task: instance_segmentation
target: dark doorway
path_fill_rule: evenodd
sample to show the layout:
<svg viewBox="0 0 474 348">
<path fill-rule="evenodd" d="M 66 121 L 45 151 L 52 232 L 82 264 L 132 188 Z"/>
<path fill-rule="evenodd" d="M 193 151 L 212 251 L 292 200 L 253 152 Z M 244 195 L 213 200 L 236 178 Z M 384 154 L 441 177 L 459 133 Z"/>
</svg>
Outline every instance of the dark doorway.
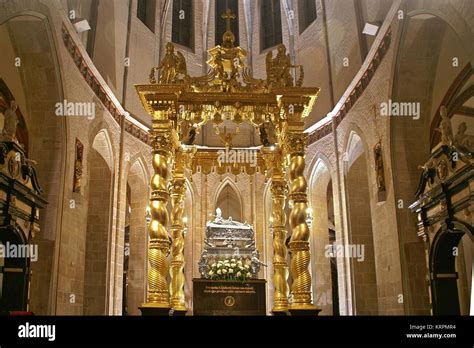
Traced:
<svg viewBox="0 0 474 348">
<path fill-rule="evenodd" d="M 433 315 L 461 315 L 458 284 L 459 273 L 456 267 L 456 260 L 458 256 L 458 250 L 460 245 L 460 241 L 464 234 L 464 231 L 446 229 L 440 232 L 433 243 L 430 255 L 430 271 L 433 311 Z"/>
<path fill-rule="evenodd" d="M 30 259 L 24 253 L 28 245 L 21 236 L 23 233 L 10 226 L 0 228 L 0 248 L 2 248 L 2 253 L 0 253 L 0 312 L 17 311 L 26 311 L 28 308 L 28 295 L 30 267 Z M 15 255 L 11 252 L 15 249 Z"/>
</svg>

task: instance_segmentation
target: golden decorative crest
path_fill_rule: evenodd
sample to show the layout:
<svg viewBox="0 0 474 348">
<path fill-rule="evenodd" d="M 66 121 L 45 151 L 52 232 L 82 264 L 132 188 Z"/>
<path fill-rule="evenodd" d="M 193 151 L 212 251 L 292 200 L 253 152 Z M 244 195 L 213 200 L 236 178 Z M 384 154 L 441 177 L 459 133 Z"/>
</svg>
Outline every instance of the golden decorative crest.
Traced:
<svg viewBox="0 0 474 348">
<path fill-rule="evenodd" d="M 290 55 L 286 53 L 286 47 L 281 43 L 277 48 L 277 54 L 273 58 L 273 52 L 269 51 L 266 57 L 266 65 L 267 79 L 254 79 L 251 72 L 245 65 L 247 52 L 239 46 L 234 46 L 235 37 L 230 28 L 230 21 L 237 17 L 228 9 L 221 17 L 226 20 L 226 30 L 223 36 L 223 43 L 208 50 L 209 58 L 207 62 L 210 69 L 205 76 L 190 77 L 187 72 L 185 58 L 181 52 L 175 50 L 174 46 L 170 41 L 166 45 L 166 52 L 158 67 L 152 68 L 150 75 L 150 84 L 185 84 L 188 90 L 199 92 L 228 92 L 251 91 L 255 93 L 264 93 L 273 87 L 285 87 L 302 86 L 304 74 L 302 65 L 292 65 Z M 299 77 L 296 85 L 290 70 L 294 68 L 299 68 Z M 157 81 L 156 72 L 160 70 L 160 76 Z"/>
</svg>

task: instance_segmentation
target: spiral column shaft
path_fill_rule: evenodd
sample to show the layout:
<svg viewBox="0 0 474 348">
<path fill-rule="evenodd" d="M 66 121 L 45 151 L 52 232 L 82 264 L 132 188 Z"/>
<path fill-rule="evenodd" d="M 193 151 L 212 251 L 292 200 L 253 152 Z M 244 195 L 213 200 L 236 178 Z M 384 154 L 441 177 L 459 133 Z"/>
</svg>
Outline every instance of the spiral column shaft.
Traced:
<svg viewBox="0 0 474 348">
<path fill-rule="evenodd" d="M 291 230 L 291 236 L 289 244 L 289 248 L 291 253 L 291 264 L 290 268 L 293 281 L 291 288 L 291 294 L 292 302 L 290 306 L 290 310 L 313 310 L 316 308 L 312 302 L 312 286 L 311 274 L 309 270 L 310 260 L 310 254 L 309 241 L 310 231 L 306 222 L 308 204 L 307 203 L 307 183 L 304 176 L 305 162 L 304 156 L 306 148 L 306 138 L 301 129 L 285 134 L 285 145 L 287 158 L 289 163 L 288 174 L 288 178 L 290 185 L 289 199 L 292 203 L 292 209 L 289 218 L 289 223 Z"/>
<path fill-rule="evenodd" d="M 271 187 L 272 199 L 272 217 L 273 223 L 272 227 L 273 233 L 273 257 L 274 279 L 274 305 L 273 312 L 286 312 L 288 309 L 288 298 L 289 294 L 288 279 L 287 250 L 285 243 L 286 231 L 286 215 L 284 210 L 285 206 L 285 201 L 287 190 L 286 182 L 279 177 L 274 176 Z"/>
<path fill-rule="evenodd" d="M 184 179 L 180 177 L 179 173 L 175 173 L 175 177 L 171 182 L 170 186 L 172 207 L 171 216 L 171 231 L 172 235 L 171 256 L 172 257 L 171 262 L 170 274 L 171 278 L 170 290 L 171 298 L 171 307 L 175 310 L 186 311 L 185 302 L 184 285 L 185 281 L 184 272 L 184 228 L 183 217 L 184 211 L 183 204 L 186 188 Z"/>
<path fill-rule="evenodd" d="M 148 270 L 147 303 L 143 306 L 161 308 L 170 308 L 169 289 L 167 277 L 169 271 L 167 258 L 170 248 L 170 240 L 167 232 L 168 216 L 167 205 L 169 198 L 168 186 L 169 164 L 173 154 L 173 149 L 171 129 L 165 125 L 160 129 L 153 129 L 153 141 L 152 164 L 154 172 L 152 176 L 151 183 L 150 212 L 151 218 L 148 228 L 149 239 L 148 248 L 148 259 L 149 265 Z"/>
</svg>

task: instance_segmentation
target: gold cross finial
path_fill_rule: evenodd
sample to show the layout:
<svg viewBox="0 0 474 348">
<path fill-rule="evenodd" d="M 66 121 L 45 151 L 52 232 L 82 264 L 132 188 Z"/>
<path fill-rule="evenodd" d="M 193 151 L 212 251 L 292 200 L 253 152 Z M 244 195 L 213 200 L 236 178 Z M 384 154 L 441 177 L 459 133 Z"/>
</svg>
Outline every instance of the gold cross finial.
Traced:
<svg viewBox="0 0 474 348">
<path fill-rule="evenodd" d="M 230 31 L 231 30 L 230 26 L 230 22 L 231 20 L 236 18 L 236 15 L 232 13 L 230 9 L 228 7 L 226 11 L 224 14 L 223 13 L 221 17 L 226 20 L 226 31 Z"/>
</svg>

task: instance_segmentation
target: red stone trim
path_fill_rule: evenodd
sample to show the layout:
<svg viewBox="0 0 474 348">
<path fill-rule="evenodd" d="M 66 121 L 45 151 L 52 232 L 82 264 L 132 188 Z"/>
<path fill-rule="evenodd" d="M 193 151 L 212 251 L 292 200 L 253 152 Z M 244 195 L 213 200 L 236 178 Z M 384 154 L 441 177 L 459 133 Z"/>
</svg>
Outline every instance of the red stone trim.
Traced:
<svg viewBox="0 0 474 348">
<path fill-rule="evenodd" d="M 125 116 L 117 106 L 107 91 L 105 91 L 98 79 L 94 74 L 86 60 L 81 53 L 79 49 L 65 26 L 63 24 L 62 31 L 62 37 L 65 45 L 72 57 L 76 65 L 84 79 L 98 98 L 109 112 L 117 123 L 120 125 L 124 120 L 125 124 L 125 131 L 146 144 L 150 144 L 150 138 L 148 132 L 142 129 L 125 118 Z"/>
<path fill-rule="evenodd" d="M 308 136 L 308 144 L 311 144 L 319 140 L 332 132 L 332 123 L 335 122 L 336 127 L 338 126 L 348 113 L 352 107 L 357 101 L 369 84 L 389 48 L 391 41 L 391 27 L 389 27 L 376 51 L 374 56 L 360 79 L 354 85 L 352 90 L 346 98 L 343 104 L 334 115 L 331 120 L 312 132 Z"/>
</svg>

